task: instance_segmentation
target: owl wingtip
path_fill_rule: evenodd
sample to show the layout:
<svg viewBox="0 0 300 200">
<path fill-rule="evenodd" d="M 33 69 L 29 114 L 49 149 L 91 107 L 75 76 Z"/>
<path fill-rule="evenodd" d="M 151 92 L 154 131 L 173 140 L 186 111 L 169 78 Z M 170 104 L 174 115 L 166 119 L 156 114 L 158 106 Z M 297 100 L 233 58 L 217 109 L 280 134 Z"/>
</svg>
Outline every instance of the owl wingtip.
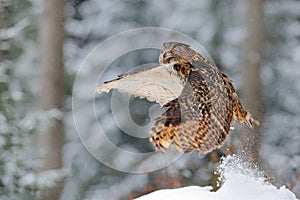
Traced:
<svg viewBox="0 0 300 200">
<path fill-rule="evenodd" d="M 101 94 L 103 92 L 104 92 L 108 93 L 110 90 L 111 89 L 104 86 L 106 85 L 100 85 L 102 86 L 98 86 L 96 90 L 96 93 Z"/>
<path fill-rule="evenodd" d="M 98 86 L 96 90 L 96 93 L 100 94 L 102 91 L 102 90 L 101 86 Z"/>
</svg>

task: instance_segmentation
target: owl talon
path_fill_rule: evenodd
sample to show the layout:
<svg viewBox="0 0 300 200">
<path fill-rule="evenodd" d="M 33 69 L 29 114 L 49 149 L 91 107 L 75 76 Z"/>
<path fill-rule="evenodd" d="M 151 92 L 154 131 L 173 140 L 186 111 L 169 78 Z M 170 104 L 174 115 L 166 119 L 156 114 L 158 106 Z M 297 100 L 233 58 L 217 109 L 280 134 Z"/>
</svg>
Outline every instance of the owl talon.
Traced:
<svg viewBox="0 0 300 200">
<path fill-rule="evenodd" d="M 247 120 L 243 123 L 246 123 L 250 128 L 254 128 L 254 126 L 259 126 L 260 124 L 261 123 L 257 120 L 253 119 L 251 113 L 249 112 L 247 112 L 246 119 Z"/>
</svg>

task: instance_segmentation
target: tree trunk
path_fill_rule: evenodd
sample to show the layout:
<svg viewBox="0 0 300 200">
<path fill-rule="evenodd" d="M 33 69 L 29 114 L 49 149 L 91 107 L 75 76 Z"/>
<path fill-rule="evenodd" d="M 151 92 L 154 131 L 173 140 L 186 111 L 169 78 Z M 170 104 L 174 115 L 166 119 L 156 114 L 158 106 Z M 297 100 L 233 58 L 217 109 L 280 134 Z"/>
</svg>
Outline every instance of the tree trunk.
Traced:
<svg viewBox="0 0 300 200">
<path fill-rule="evenodd" d="M 64 10 L 65 0 L 42 0 L 42 14 L 40 19 L 39 32 L 39 47 L 40 54 L 41 80 L 40 84 L 41 88 L 39 95 L 39 106 L 42 111 L 46 112 L 52 109 L 58 109 L 59 111 L 63 111 L 64 78 L 63 61 L 63 50 L 64 30 L 63 26 L 64 18 Z M 42 159 L 39 167 L 39 171 L 44 171 L 52 169 L 58 169 L 62 167 L 62 163 L 61 159 L 62 155 L 62 148 L 64 137 L 63 122 L 61 118 L 48 119 L 47 128 L 44 128 L 38 132 L 38 144 Z M 42 191 L 42 199 L 58 199 L 62 188 L 62 181 L 56 187 Z"/>
<path fill-rule="evenodd" d="M 262 108 L 261 102 L 260 73 L 260 69 L 262 61 L 263 52 L 264 44 L 264 13 L 263 15 L 264 0 L 248 0 L 246 6 L 245 19 L 246 37 L 244 43 L 244 55 L 243 80 L 243 84 L 241 90 L 241 95 L 243 100 L 244 107 L 252 112 L 253 117 L 261 121 L 262 120 L 262 116 L 261 112 Z M 258 128 L 251 129 L 246 128 L 242 131 L 241 140 L 241 153 L 244 158 L 258 164 L 260 163 L 259 157 L 259 153 L 261 138 L 260 133 Z"/>
</svg>

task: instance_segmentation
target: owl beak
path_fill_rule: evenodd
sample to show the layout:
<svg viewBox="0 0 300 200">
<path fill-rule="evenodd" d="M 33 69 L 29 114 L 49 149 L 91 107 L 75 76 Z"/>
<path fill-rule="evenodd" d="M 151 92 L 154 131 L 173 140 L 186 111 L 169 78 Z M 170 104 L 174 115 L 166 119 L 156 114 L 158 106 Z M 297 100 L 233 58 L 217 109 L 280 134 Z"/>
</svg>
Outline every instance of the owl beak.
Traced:
<svg viewBox="0 0 300 200">
<path fill-rule="evenodd" d="M 165 52 L 165 54 L 164 52 L 162 56 L 163 60 L 163 63 L 167 63 L 170 59 L 170 58 L 174 58 L 174 55 L 170 52 Z"/>
<path fill-rule="evenodd" d="M 163 52 L 163 59 L 165 59 L 167 55 L 166 51 L 164 54 Z"/>
<path fill-rule="evenodd" d="M 167 59 L 173 57 L 171 53 L 169 52 L 165 52 L 163 55 L 163 59 Z"/>
</svg>

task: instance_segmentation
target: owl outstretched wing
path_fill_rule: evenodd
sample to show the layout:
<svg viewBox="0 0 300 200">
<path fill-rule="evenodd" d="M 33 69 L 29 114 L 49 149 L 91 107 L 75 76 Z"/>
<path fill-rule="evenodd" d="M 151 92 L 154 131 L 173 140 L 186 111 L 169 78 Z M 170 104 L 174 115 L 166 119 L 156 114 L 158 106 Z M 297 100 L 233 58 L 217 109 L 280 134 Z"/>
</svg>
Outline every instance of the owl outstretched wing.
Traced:
<svg viewBox="0 0 300 200">
<path fill-rule="evenodd" d="M 173 99 L 178 97 L 181 92 L 183 88 L 183 85 L 178 77 L 171 74 L 169 72 L 165 66 L 161 65 L 142 70 L 131 73 L 121 75 L 116 79 L 106 82 L 97 88 L 98 93 L 104 92 L 108 92 L 112 89 L 116 89 L 121 92 L 125 92 L 130 94 L 136 97 L 145 98 L 150 101 L 156 102 L 162 106 L 169 102 Z"/>
</svg>

